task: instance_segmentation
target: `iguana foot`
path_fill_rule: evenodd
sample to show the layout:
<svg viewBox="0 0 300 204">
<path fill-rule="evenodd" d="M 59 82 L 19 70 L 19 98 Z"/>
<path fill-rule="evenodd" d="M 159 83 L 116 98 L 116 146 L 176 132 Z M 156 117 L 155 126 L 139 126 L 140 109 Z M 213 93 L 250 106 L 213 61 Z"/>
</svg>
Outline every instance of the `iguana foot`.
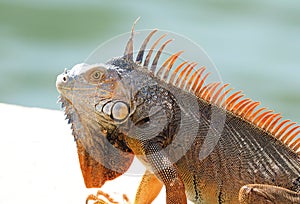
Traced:
<svg viewBox="0 0 300 204">
<path fill-rule="evenodd" d="M 93 202 L 93 204 L 130 204 L 129 198 L 124 194 L 122 196 L 122 201 L 117 201 L 110 197 L 110 195 L 100 190 L 98 190 L 96 195 L 92 194 L 88 196 L 86 200 L 86 204 L 90 203 L 89 201 Z"/>
<path fill-rule="evenodd" d="M 163 186 L 163 183 L 156 177 L 154 173 L 150 173 L 147 169 L 143 176 L 136 194 L 136 196 L 134 204 L 138 204 L 151 203 L 157 197 L 161 190 Z"/>
<path fill-rule="evenodd" d="M 242 187 L 239 192 L 239 200 L 240 204 L 284 204 L 300 204 L 300 193 L 298 193 L 294 191 L 288 190 L 288 189 L 276 186 L 259 184 L 250 184 Z"/>
</svg>

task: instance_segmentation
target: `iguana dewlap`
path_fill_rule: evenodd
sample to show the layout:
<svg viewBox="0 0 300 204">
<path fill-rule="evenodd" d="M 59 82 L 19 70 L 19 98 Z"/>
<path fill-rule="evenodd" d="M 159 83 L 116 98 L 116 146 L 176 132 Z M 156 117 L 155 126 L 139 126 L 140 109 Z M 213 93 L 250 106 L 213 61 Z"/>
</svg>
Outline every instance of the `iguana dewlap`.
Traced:
<svg viewBox="0 0 300 204">
<path fill-rule="evenodd" d="M 160 43 L 165 36 L 160 37 L 148 51 L 147 44 L 157 31 L 152 31 L 145 40 L 135 57 L 133 53 L 133 42 L 134 32 L 133 29 L 123 56 L 114 58 L 104 64 L 80 64 L 58 76 L 56 84 L 67 117 L 72 125 L 73 133 L 77 144 L 81 170 L 87 187 L 101 187 L 106 181 L 118 177 L 128 169 L 135 155 L 145 164 L 147 170 L 137 191 L 135 203 L 151 203 L 165 184 L 168 203 L 186 203 L 188 199 L 196 203 L 300 203 L 300 159 L 299 154 L 300 138 L 296 138 L 300 132 L 299 126 L 288 120 L 283 120 L 281 115 L 258 107 L 259 103 L 243 97 L 241 92 L 230 93 L 231 89 L 227 88 L 228 84 L 214 83 L 206 83 L 207 75 L 203 67 L 198 68 L 196 63 L 184 61 L 177 66 L 172 66 L 183 52 L 178 52 L 172 55 L 162 64 L 158 63 L 161 53 L 170 40 Z"/>
</svg>

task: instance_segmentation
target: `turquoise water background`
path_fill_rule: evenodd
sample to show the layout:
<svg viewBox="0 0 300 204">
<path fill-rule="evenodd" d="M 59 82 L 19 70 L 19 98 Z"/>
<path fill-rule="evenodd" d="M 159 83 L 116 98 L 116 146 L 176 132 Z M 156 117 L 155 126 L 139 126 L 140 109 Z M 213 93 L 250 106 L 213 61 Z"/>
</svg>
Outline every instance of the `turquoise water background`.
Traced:
<svg viewBox="0 0 300 204">
<path fill-rule="evenodd" d="M 0 102 L 21 105 L 54 109 L 61 109 L 56 102 L 58 94 L 55 85 L 56 77 L 65 67 L 70 68 L 75 64 L 81 62 L 101 43 L 119 34 L 130 31 L 132 23 L 137 17 L 142 16 L 136 29 L 148 29 L 157 28 L 178 33 L 187 37 L 203 47 L 215 63 L 224 82 L 228 82 L 237 89 L 243 90 L 247 96 L 255 100 L 261 101 L 264 105 L 281 113 L 288 118 L 300 122 L 300 2 L 293 0 L 264 0 L 242 1 L 238 0 L 216 1 L 199 1 L 195 0 L 187 1 L 162 1 L 156 0 L 150 1 L 92 1 L 45 0 L 41 1 L 33 0 L 0 0 Z"/>
</svg>

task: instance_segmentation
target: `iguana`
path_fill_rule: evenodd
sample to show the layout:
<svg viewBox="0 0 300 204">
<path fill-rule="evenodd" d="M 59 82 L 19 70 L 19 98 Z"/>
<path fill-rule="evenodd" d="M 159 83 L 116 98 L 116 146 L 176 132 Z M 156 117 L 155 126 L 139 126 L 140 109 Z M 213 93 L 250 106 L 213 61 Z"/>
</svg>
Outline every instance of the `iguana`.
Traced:
<svg viewBox="0 0 300 204">
<path fill-rule="evenodd" d="M 207 83 L 207 75 L 204 67 L 197 68 L 197 63 L 184 61 L 176 67 L 173 66 L 183 51 L 175 53 L 159 66 L 158 60 L 170 40 L 164 41 L 155 53 L 155 48 L 166 35 L 159 37 L 150 49 L 146 50 L 147 44 L 157 31 L 156 29 L 149 33 L 136 55 L 133 49 L 134 28 L 133 27 L 123 56 L 116 57 L 103 64 L 79 64 L 59 75 L 56 84 L 68 120 L 71 125 L 78 150 L 80 165 L 86 186 L 99 188 L 107 181 L 122 175 L 130 166 L 135 155 L 145 166 L 146 170 L 136 194 L 135 203 L 152 203 L 164 184 L 166 188 L 166 204 L 184 204 L 189 200 L 196 203 L 300 203 L 300 138 L 296 138 L 300 132 L 299 126 L 289 120 L 283 120 L 281 115 L 259 107 L 260 103 L 244 97 L 240 91 L 232 93 L 228 85 L 219 82 Z"/>
</svg>

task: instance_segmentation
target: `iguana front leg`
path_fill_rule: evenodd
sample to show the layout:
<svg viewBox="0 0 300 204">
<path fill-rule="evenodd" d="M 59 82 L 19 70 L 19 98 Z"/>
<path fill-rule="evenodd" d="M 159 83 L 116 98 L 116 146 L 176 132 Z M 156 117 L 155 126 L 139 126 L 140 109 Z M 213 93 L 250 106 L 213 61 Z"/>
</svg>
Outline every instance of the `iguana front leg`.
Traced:
<svg viewBox="0 0 300 204">
<path fill-rule="evenodd" d="M 185 204 L 187 201 L 184 184 L 180 176 L 176 164 L 170 159 L 175 156 L 170 154 L 168 147 L 177 135 L 180 127 L 181 110 L 174 97 L 171 92 L 157 85 L 148 86 L 142 87 L 135 96 L 136 106 L 135 112 L 131 116 L 128 124 L 121 126 L 128 135 L 125 139 L 127 146 L 133 151 L 136 156 L 146 164 L 147 169 L 154 173 L 157 178 L 166 186 L 166 204 Z M 138 194 L 146 197 L 143 192 L 148 192 L 146 182 L 139 188 Z M 143 178 L 144 181 L 150 178 L 157 185 L 158 181 L 154 176 L 147 176 Z M 153 192 L 149 197 L 150 199 L 154 199 L 157 193 Z M 135 202 L 146 203 L 148 202 L 142 202 L 142 198 L 137 198 Z M 162 188 L 158 183 L 158 188 L 156 189 Z"/>
<path fill-rule="evenodd" d="M 146 157 L 154 172 L 157 177 L 162 181 L 166 188 L 166 203 L 169 204 L 185 204 L 187 203 L 187 199 L 186 197 L 184 184 L 178 172 L 176 165 L 172 163 L 164 152 L 159 146 L 160 145 L 153 143 L 151 143 L 144 146 L 146 155 Z"/>
<path fill-rule="evenodd" d="M 256 184 L 250 184 L 242 187 L 239 192 L 239 200 L 240 204 L 266 204 L 264 203 L 273 204 L 300 204 L 300 193 L 293 191 L 280 187 L 270 185 Z"/>
<path fill-rule="evenodd" d="M 146 170 L 143 176 L 137 191 L 135 200 L 134 204 L 139 204 L 152 203 L 155 198 L 157 197 L 163 186 L 163 183 L 152 173 Z"/>
</svg>

